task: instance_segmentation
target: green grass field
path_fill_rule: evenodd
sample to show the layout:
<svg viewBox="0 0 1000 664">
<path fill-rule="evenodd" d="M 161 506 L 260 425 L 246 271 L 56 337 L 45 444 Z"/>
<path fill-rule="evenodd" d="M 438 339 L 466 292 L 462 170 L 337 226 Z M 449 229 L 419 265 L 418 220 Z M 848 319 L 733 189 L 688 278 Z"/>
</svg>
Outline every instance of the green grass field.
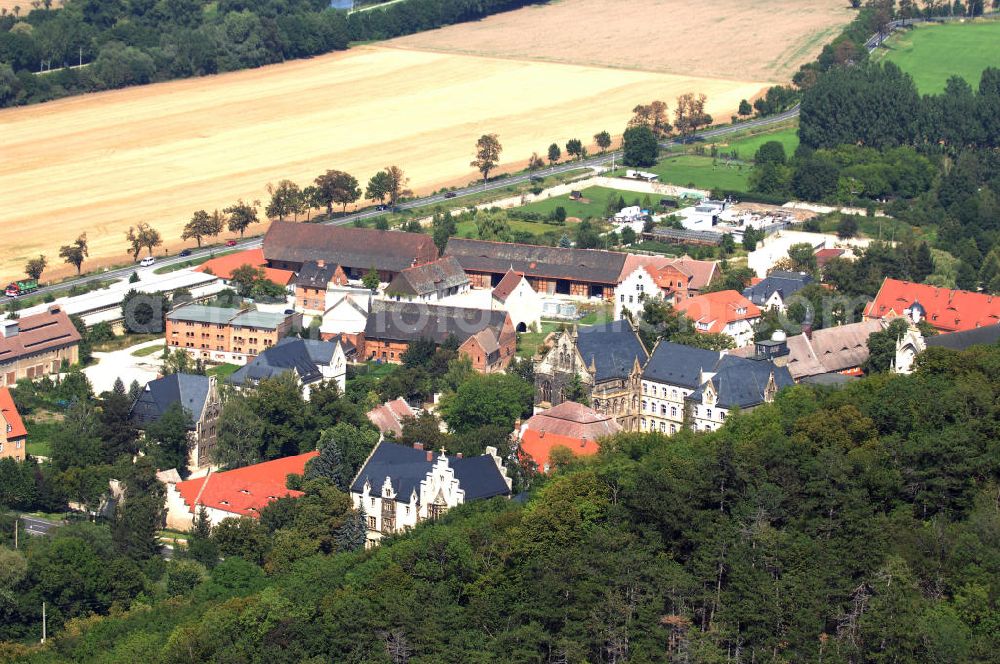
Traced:
<svg viewBox="0 0 1000 664">
<path fill-rule="evenodd" d="M 774 132 L 744 136 L 725 143 L 719 143 L 720 152 L 728 152 L 732 150 L 736 150 L 741 160 L 751 161 L 761 145 L 770 141 L 778 141 L 783 145 L 787 156 L 791 157 L 799 145 L 798 126 L 789 126 Z"/>
<path fill-rule="evenodd" d="M 661 182 L 679 186 L 710 190 L 719 189 L 738 191 L 747 191 L 751 165 L 745 164 L 727 163 L 720 159 L 715 159 L 709 156 L 689 155 L 668 156 L 652 167 L 641 170 L 658 174 Z M 616 175 L 624 175 L 625 171 L 616 171 Z"/>
<path fill-rule="evenodd" d="M 138 357 L 147 357 L 164 351 L 165 346 L 157 345 L 153 345 L 147 347 L 141 348 L 132 352 L 131 355 Z"/>
<path fill-rule="evenodd" d="M 925 25 L 897 35 L 887 43 L 889 51 L 886 57 L 912 76 L 921 94 L 941 93 L 949 76 L 958 75 L 966 79 L 973 89 L 977 89 L 981 73 L 986 67 L 1000 67 L 1000 21 L 991 20 L 964 24 Z"/>
<path fill-rule="evenodd" d="M 617 200 L 619 196 L 623 198 L 629 206 L 637 201 L 641 202 L 648 194 L 596 186 L 585 188 L 581 192 L 585 200 L 573 200 L 567 195 L 556 196 L 527 204 L 517 209 L 526 212 L 533 212 L 543 215 L 548 215 L 561 205 L 569 217 L 603 219 L 606 214 L 609 198 L 613 197 Z M 540 226 L 547 230 L 557 229 L 560 227 L 544 224 L 527 224 L 531 226 Z M 656 203 L 661 196 L 649 194 L 652 203 Z M 516 230 L 513 223 L 511 228 Z"/>
<path fill-rule="evenodd" d="M 520 231 L 527 232 L 534 236 L 538 236 L 543 235 L 548 232 L 557 232 L 560 236 L 567 226 L 547 224 L 540 222 L 532 222 L 514 219 L 511 219 L 509 223 L 510 229 L 515 232 Z M 478 236 L 477 226 L 473 220 L 459 222 L 456 226 L 456 237 L 477 238 Z M 522 210 L 528 208 L 524 207 L 516 209 Z"/>
<path fill-rule="evenodd" d="M 206 374 L 210 376 L 215 376 L 219 382 L 223 381 L 240 368 L 239 366 L 227 363 L 217 365 L 206 368 Z"/>
</svg>

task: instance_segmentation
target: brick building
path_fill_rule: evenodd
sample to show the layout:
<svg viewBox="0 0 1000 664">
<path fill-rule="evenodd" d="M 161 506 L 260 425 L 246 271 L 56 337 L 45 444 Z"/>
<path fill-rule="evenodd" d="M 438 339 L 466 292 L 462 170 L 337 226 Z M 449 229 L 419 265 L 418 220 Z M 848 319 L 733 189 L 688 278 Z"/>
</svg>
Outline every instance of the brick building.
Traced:
<svg viewBox="0 0 1000 664">
<path fill-rule="evenodd" d="M 60 371 L 64 363 L 70 365 L 79 362 L 79 345 L 81 336 L 67 314 L 58 306 L 52 305 L 44 312 L 17 319 L 0 321 L 0 386 L 14 386 L 19 379 L 33 380 Z"/>
<path fill-rule="evenodd" d="M 12 395 L 8 388 L 0 388 L 0 458 L 12 458 L 18 461 L 24 461 L 26 457 L 26 447 L 27 431 L 14 403 Z"/>
<path fill-rule="evenodd" d="M 166 317 L 166 343 L 168 348 L 184 350 L 195 359 L 219 363 L 245 364 L 296 329 L 301 327 L 301 314 L 286 314 L 199 305 L 186 305 L 169 312 Z"/>
</svg>

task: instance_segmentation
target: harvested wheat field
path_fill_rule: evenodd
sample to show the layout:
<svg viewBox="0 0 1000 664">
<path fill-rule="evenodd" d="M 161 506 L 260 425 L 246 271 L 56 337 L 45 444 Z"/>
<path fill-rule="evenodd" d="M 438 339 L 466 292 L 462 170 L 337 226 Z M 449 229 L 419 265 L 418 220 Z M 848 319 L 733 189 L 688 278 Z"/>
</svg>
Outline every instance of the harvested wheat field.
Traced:
<svg viewBox="0 0 1000 664">
<path fill-rule="evenodd" d="M 0 0 L 0 13 L 4 10 L 11 13 L 14 13 L 15 8 L 18 8 L 18 15 L 25 16 L 34 9 L 31 0 Z M 52 3 L 52 7 L 58 7 L 62 5 L 62 0 L 54 0 Z"/>
<path fill-rule="evenodd" d="M 606 0 L 564 0 L 494 15 L 478 22 L 459 24 L 390 41 L 394 46 L 466 54 L 523 59 L 744 80 L 788 80 L 802 63 L 810 61 L 855 15 L 846 0 L 714 0 L 697 4 L 686 0 L 633 0 L 613 2 Z"/>
<path fill-rule="evenodd" d="M 130 225 L 146 221 L 159 230 L 172 253 L 180 246 L 181 229 L 194 210 L 221 208 L 241 197 L 266 199 L 265 185 L 286 177 L 304 185 L 324 169 L 335 168 L 353 173 L 362 183 L 386 165 L 397 164 L 406 171 L 415 190 L 423 193 L 445 184 L 466 183 L 476 177 L 470 165 L 475 139 L 487 131 L 500 134 L 505 165 L 522 164 L 534 150 L 543 154 L 549 143 L 578 137 L 588 142 L 597 131 L 620 132 L 635 104 L 697 91 L 709 95 L 709 113 L 727 118 L 740 101 L 761 92 L 767 81 L 708 80 L 665 74 L 363 46 L 347 52 L 253 70 L 75 97 L 35 106 L 0 111 L 4 148 L 0 150 L 1 280 L 19 275 L 27 257 L 45 252 L 52 266 L 45 279 L 71 272 L 57 257 L 58 247 L 87 231 L 92 255 L 85 267 L 127 261 L 125 233 Z"/>
</svg>

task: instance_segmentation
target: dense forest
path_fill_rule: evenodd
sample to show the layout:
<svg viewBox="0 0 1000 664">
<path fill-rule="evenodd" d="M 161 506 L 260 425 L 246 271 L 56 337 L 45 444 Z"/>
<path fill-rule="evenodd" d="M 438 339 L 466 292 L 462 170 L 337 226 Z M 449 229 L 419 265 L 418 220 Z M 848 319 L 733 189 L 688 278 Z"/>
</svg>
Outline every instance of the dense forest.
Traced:
<svg viewBox="0 0 1000 664">
<path fill-rule="evenodd" d="M 60 9 L 47 2 L 29 11 L 27 1 L 23 13 L 0 15 L 0 106 L 34 103 L 78 93 L 249 68 L 346 49 L 351 42 L 380 40 L 474 19 L 531 4 L 539 0 L 412 0 L 354 13 L 330 8 L 328 0 L 118 0 L 67 0 Z"/>
<path fill-rule="evenodd" d="M 0 659 L 34 662 L 237 662 L 755 662 L 991 662 L 1000 646 L 1000 347 L 982 347 L 962 353 L 931 348 L 911 376 L 877 375 L 836 391 L 801 385 L 782 392 L 775 403 L 734 417 L 718 432 L 662 436 L 625 434 L 605 442 L 598 457 L 566 465 L 549 480 L 537 481 L 525 502 L 500 500 L 463 506 L 436 524 L 423 526 L 370 552 L 341 553 L 347 496 L 323 480 L 306 480 L 306 499 L 280 501 L 255 520 L 196 533 L 191 555 L 169 562 L 114 551 L 112 537 L 95 526 L 71 526 L 47 541 L 33 542 L 26 558 L 7 550 L 0 599 L 30 587 L 34 598 L 87 607 L 95 588 L 111 616 L 74 619 L 44 647 L 9 644 L 0 649 Z"/>
</svg>

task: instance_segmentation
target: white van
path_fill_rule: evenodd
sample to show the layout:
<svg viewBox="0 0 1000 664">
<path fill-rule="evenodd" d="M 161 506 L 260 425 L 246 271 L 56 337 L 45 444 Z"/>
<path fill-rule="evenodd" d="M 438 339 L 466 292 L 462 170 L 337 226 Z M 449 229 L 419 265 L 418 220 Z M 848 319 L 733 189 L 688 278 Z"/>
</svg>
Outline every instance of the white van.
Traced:
<svg viewBox="0 0 1000 664">
<path fill-rule="evenodd" d="M 155 262 L 155 258 L 150 256 L 142 259 L 139 266 L 146 267 L 152 266 Z"/>
</svg>

